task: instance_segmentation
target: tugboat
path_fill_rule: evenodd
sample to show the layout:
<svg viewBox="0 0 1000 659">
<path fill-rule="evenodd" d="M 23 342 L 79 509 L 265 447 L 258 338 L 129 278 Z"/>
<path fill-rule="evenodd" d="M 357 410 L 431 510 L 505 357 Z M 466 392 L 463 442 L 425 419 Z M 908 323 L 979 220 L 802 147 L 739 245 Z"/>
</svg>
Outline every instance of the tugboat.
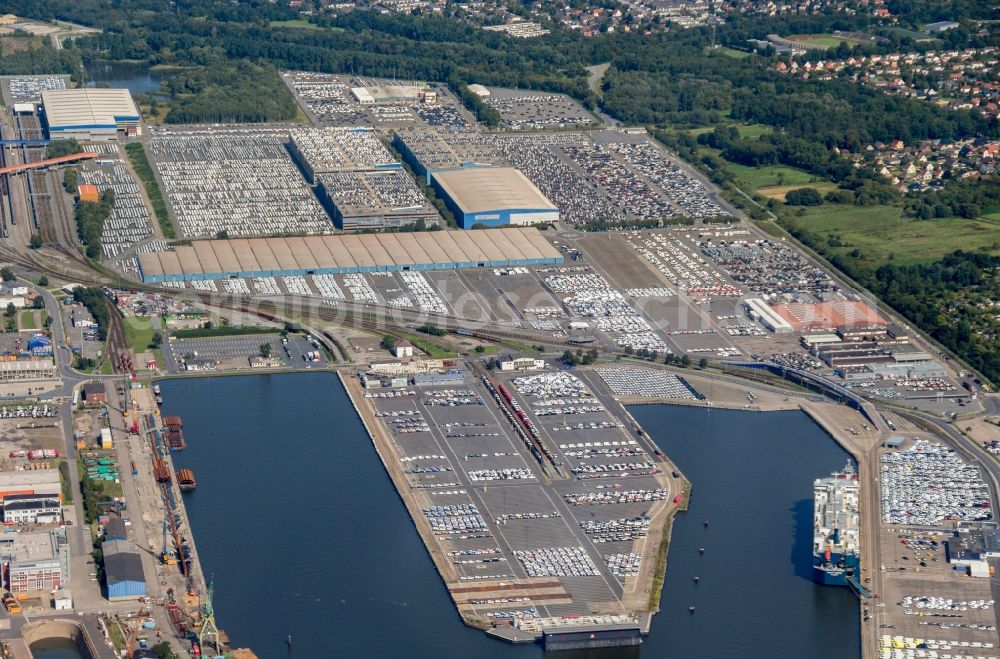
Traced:
<svg viewBox="0 0 1000 659">
<path fill-rule="evenodd" d="M 860 486 L 856 472 L 849 461 L 842 471 L 832 473 L 829 477 L 817 479 L 814 484 L 814 506 L 813 577 L 815 582 L 826 585 L 847 586 L 848 581 L 860 573 L 859 518 L 859 496 Z"/>
</svg>

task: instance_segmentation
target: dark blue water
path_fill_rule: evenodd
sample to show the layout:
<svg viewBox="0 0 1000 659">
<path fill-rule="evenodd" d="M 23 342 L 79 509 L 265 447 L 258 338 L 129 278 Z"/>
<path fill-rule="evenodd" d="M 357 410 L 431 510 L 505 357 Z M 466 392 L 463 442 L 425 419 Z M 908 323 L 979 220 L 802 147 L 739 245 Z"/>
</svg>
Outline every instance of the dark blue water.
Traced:
<svg viewBox="0 0 1000 659">
<path fill-rule="evenodd" d="M 639 406 L 629 410 L 694 484 L 690 512 L 679 514 L 674 527 L 660 614 L 656 616 L 650 643 L 677 657 L 820 657 L 841 658 L 860 657 L 859 600 L 845 588 L 820 587 L 811 582 L 812 481 L 844 466 L 848 455 L 817 425 L 802 412 L 753 413 L 668 406 Z M 696 606 L 696 614 L 688 613 L 689 606 Z"/>
<path fill-rule="evenodd" d="M 185 497 L 204 571 L 215 576 L 218 622 L 238 645 L 247 645 L 263 658 L 287 657 L 286 636 L 293 635 L 293 658 L 376 657 L 515 659 L 541 656 L 538 647 L 505 645 L 463 625 L 407 514 L 335 374 L 318 373 L 163 381 L 164 413 L 182 415 L 189 449 L 174 455 L 176 466 L 194 469 L 199 489 Z M 646 428 L 673 430 L 653 435 L 697 484 L 691 512 L 677 519 L 662 607 L 641 650 L 641 657 L 858 657 L 857 602 L 845 591 L 817 588 L 807 578 L 812 479 L 842 466 L 845 454 L 801 413 L 730 413 L 673 407 L 641 407 L 633 411 Z M 638 651 L 556 654 L 560 658 L 637 658 Z M 696 590 L 690 579 L 695 573 L 702 577 Z M 708 532 L 702 528 L 702 518 L 712 519 Z M 693 617 L 686 611 L 693 603 L 699 608 Z M 705 558 L 697 556 L 698 546 L 706 546 Z"/>
<path fill-rule="evenodd" d="M 146 94 L 159 91 L 162 74 L 150 70 L 148 65 L 135 63 L 113 62 L 95 62 L 87 65 L 88 86 L 93 86 L 97 83 L 105 83 L 112 88 L 127 89 L 134 94 Z"/>
</svg>

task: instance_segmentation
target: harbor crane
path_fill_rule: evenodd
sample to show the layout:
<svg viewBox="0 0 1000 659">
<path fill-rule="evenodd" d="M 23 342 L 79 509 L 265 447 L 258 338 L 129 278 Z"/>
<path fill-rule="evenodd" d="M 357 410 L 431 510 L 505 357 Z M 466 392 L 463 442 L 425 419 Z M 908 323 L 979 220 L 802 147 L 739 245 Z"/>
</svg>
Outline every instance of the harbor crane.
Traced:
<svg viewBox="0 0 1000 659">
<path fill-rule="evenodd" d="M 212 638 L 213 641 L 212 646 L 216 654 L 221 656 L 221 636 L 215 621 L 214 614 L 213 598 L 214 592 L 214 574 L 209 583 L 207 592 L 202 607 L 202 619 L 198 634 L 199 645 L 204 653 L 206 647 L 205 642 L 206 638 Z"/>
</svg>

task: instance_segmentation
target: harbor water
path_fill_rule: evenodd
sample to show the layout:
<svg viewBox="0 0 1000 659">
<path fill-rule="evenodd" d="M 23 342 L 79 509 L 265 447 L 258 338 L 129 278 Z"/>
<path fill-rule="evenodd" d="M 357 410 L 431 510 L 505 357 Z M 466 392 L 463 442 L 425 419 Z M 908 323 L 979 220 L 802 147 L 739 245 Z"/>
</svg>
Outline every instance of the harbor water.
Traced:
<svg viewBox="0 0 1000 659">
<path fill-rule="evenodd" d="M 848 455 L 826 432 L 802 412 L 745 412 L 671 406 L 641 406 L 630 409 L 632 415 L 694 484 L 690 509 L 675 520 L 660 613 L 655 617 L 649 645 L 660 647 L 670 656 L 764 658 L 785 657 L 860 657 L 859 601 L 847 588 L 819 586 L 812 581 L 813 481 L 843 467 Z"/>
<path fill-rule="evenodd" d="M 163 413 L 182 416 L 188 449 L 174 454 L 175 467 L 193 469 L 199 488 L 184 497 L 204 572 L 215 577 L 217 620 L 237 645 L 250 646 L 260 657 L 414 657 L 500 659 L 542 656 L 537 646 L 510 646 L 464 626 L 336 374 L 316 373 L 162 381 Z M 691 511 L 677 518 L 660 612 L 641 648 L 589 653 L 559 653 L 559 659 L 594 658 L 859 656 L 858 603 L 848 591 L 814 586 L 809 576 L 813 479 L 843 466 L 845 455 L 821 429 L 800 413 L 757 414 L 647 405 L 632 412 L 696 484 Z"/>
</svg>

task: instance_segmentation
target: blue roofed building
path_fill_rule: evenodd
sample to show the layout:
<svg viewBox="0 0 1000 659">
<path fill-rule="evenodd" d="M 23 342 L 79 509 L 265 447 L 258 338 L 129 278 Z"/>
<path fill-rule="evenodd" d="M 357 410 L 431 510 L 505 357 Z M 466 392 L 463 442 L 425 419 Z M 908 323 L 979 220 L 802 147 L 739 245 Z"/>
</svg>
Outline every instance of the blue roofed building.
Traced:
<svg viewBox="0 0 1000 659">
<path fill-rule="evenodd" d="M 137 547 L 130 542 L 119 540 L 113 540 L 102 543 L 106 589 L 108 601 L 117 601 L 135 599 L 146 596 L 147 591 L 141 556 Z"/>
</svg>

